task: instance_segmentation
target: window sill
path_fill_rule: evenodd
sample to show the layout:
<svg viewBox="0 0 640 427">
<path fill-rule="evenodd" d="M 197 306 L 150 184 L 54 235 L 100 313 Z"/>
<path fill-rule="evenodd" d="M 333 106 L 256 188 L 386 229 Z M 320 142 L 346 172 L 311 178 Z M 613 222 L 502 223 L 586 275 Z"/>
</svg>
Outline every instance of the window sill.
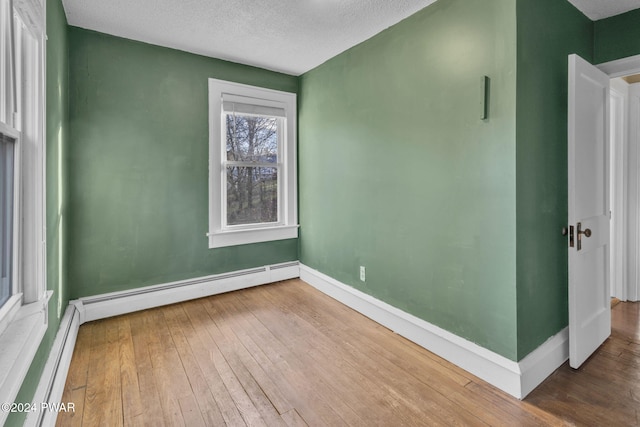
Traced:
<svg viewBox="0 0 640 427">
<path fill-rule="evenodd" d="M 13 402 L 29 369 L 47 328 L 48 303 L 53 291 L 47 291 L 46 295 L 36 302 L 24 305 L 19 309 L 10 323 L 0 336 L 0 402 Z M 4 423 L 8 412 L 0 410 L 0 426 Z"/>
<path fill-rule="evenodd" d="M 0 337 L 2 337 L 3 333 L 11 324 L 17 313 L 20 311 L 23 294 L 22 293 L 11 296 L 0 309 Z"/>
<path fill-rule="evenodd" d="M 291 226 L 282 226 L 263 228 L 245 229 L 229 231 L 220 231 L 209 233 L 209 248 L 216 248 L 232 246 L 255 243 L 272 241 L 290 239 L 298 237 L 298 224 Z"/>
</svg>

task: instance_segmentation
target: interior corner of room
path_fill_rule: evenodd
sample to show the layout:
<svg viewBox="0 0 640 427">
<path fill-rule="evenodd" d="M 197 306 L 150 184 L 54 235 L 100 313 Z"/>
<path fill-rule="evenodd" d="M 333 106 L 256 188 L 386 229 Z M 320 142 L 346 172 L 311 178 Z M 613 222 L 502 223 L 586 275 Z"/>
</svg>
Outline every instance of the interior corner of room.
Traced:
<svg viewBox="0 0 640 427">
<path fill-rule="evenodd" d="M 589 18 L 568 0 L 438 0 L 358 44 L 301 73 L 275 71 L 69 25 L 64 0 L 46 0 L 46 188 L 46 285 L 52 295 L 46 304 L 46 332 L 14 399 L 18 402 L 60 398 L 77 331 L 82 323 L 130 312 L 299 277 L 308 284 L 521 400 L 569 358 L 570 253 L 575 250 L 560 230 L 571 225 L 567 82 L 569 54 L 577 54 L 611 79 L 607 100 L 611 107 L 609 164 L 603 167 L 610 185 L 601 199 L 610 207 L 608 296 L 631 302 L 640 298 L 640 205 L 638 131 L 640 112 L 640 8 L 606 18 Z M 299 237 L 211 249 L 207 242 L 209 214 L 209 138 L 208 79 L 219 79 L 297 95 L 297 201 Z M 21 425 L 27 414 L 9 414 L 9 421 Z M 595 240 L 577 233 L 587 247 Z"/>
</svg>

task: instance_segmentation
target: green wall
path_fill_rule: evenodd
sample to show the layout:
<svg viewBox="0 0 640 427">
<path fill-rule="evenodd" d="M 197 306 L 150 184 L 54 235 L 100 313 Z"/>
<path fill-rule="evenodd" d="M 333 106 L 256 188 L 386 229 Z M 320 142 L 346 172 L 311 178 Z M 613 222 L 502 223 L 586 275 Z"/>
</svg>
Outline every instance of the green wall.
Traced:
<svg viewBox="0 0 640 427">
<path fill-rule="evenodd" d="M 635 55 L 640 54 L 640 8 L 626 13 L 595 22 L 595 42 L 594 59 L 595 63 L 602 63 Z"/>
<path fill-rule="evenodd" d="M 68 155 L 69 133 L 69 71 L 67 25 L 65 14 L 60 0 L 47 0 L 47 51 L 46 102 L 46 134 L 47 152 L 46 162 L 47 176 L 46 198 L 47 220 L 47 278 L 48 288 L 54 290 L 53 300 L 55 307 L 55 316 L 60 319 L 67 307 L 69 296 L 67 279 L 68 257 L 67 237 L 69 228 L 68 215 Z"/>
<path fill-rule="evenodd" d="M 511 359 L 516 359 L 516 188 L 515 183 L 516 13 L 514 0 L 487 0 L 480 2 L 460 0 L 441 0 L 302 76 L 299 113 L 300 262 L 386 302 Z M 485 74 L 491 78 L 490 119 L 481 121 L 480 80 Z M 367 267 L 366 284 L 358 280 L 359 265 Z"/>
<path fill-rule="evenodd" d="M 470 3 L 463 0 L 442 0 L 298 78 L 69 27 L 60 0 L 47 0 L 47 284 L 54 293 L 49 305 L 49 327 L 16 400 L 25 403 L 32 398 L 69 299 L 296 259 L 348 284 L 511 359 L 518 361 L 567 325 L 567 243 L 559 232 L 567 217 L 566 135 L 567 55 L 575 52 L 596 64 L 640 53 L 640 9 L 592 23 L 565 0 L 490 0 Z M 295 92 L 300 82 L 299 152 L 301 239 L 212 250 L 207 249 L 207 78 L 211 77 Z M 481 75 L 490 75 L 490 119 L 479 120 Z M 25 415 L 12 413 L 6 425 L 21 425 Z M 358 266 L 367 266 L 367 283 L 358 281 Z"/>
<path fill-rule="evenodd" d="M 66 278 L 66 270 L 67 260 L 65 242 L 67 223 L 66 164 L 68 133 L 68 45 L 65 16 L 60 0 L 47 0 L 47 35 L 46 80 L 46 169 L 47 193 L 46 197 L 47 255 L 47 288 L 54 291 L 49 303 L 48 328 L 20 390 L 15 402 L 31 402 L 57 332 L 63 314 L 68 304 L 68 292 Z M 7 420 L 5 426 L 18 426 L 23 424 L 26 414 L 12 413 Z"/>
<path fill-rule="evenodd" d="M 71 298 L 121 290 L 293 260 L 297 259 L 298 239 L 209 250 L 205 234 L 208 230 L 208 78 L 216 78 L 293 92 L 297 92 L 299 80 L 295 77 L 110 36 L 69 26 L 70 60 L 70 113 L 71 135 L 69 168 L 71 228 L 69 238 L 69 277 Z"/>
<path fill-rule="evenodd" d="M 523 357 L 568 325 L 567 286 L 567 242 L 560 232 L 567 220 L 567 95 L 568 55 L 575 52 L 587 60 L 592 61 L 593 23 L 567 1 L 549 0 L 517 0 L 517 100 L 516 133 L 517 137 L 516 156 L 517 268 L 518 360 Z"/>
</svg>

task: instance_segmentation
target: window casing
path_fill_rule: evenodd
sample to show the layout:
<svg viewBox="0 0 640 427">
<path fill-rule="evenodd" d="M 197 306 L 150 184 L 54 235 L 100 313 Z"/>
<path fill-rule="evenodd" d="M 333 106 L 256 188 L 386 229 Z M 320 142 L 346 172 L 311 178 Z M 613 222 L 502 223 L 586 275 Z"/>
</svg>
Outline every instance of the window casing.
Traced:
<svg viewBox="0 0 640 427">
<path fill-rule="evenodd" d="M 45 32 L 44 27 L 44 2 L 40 0 L 0 0 L 0 137 L 1 141 L 0 154 L 1 170 L 0 185 L 1 258 L 0 301 L 0 402 L 12 402 L 20 388 L 47 327 L 47 304 L 52 292 L 46 292 L 45 194 L 44 87 Z M 0 426 L 9 413 L 0 411 Z"/>
<path fill-rule="evenodd" d="M 296 189 L 296 98 L 295 94 L 213 79 L 209 79 L 210 161 L 209 174 L 209 247 L 211 248 L 293 238 L 298 236 Z"/>
</svg>

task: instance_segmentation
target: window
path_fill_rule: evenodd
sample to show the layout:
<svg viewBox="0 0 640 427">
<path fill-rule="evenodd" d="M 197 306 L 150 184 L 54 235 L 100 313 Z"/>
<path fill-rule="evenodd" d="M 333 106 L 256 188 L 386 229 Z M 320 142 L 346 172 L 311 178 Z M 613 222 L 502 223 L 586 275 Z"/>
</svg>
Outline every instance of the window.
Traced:
<svg viewBox="0 0 640 427">
<path fill-rule="evenodd" d="M 47 327 L 47 303 L 51 293 L 46 291 L 45 276 L 45 237 L 44 152 L 44 3 L 40 0 L 0 0 L 0 267 L 0 402 L 13 402 L 20 388 Z M 8 413 L 0 411 L 0 426 L 4 423 Z"/>
<path fill-rule="evenodd" d="M 209 79 L 209 108 L 210 120 L 209 243 L 210 248 L 293 238 L 298 236 L 296 190 L 296 94 L 217 80 Z"/>
<path fill-rule="evenodd" d="M 14 212 L 15 208 L 14 189 L 14 155 L 16 142 L 16 138 L 10 136 L 0 132 L 0 239 L 0 308 L 4 305 L 14 293 L 12 275 L 14 256 Z"/>
</svg>

